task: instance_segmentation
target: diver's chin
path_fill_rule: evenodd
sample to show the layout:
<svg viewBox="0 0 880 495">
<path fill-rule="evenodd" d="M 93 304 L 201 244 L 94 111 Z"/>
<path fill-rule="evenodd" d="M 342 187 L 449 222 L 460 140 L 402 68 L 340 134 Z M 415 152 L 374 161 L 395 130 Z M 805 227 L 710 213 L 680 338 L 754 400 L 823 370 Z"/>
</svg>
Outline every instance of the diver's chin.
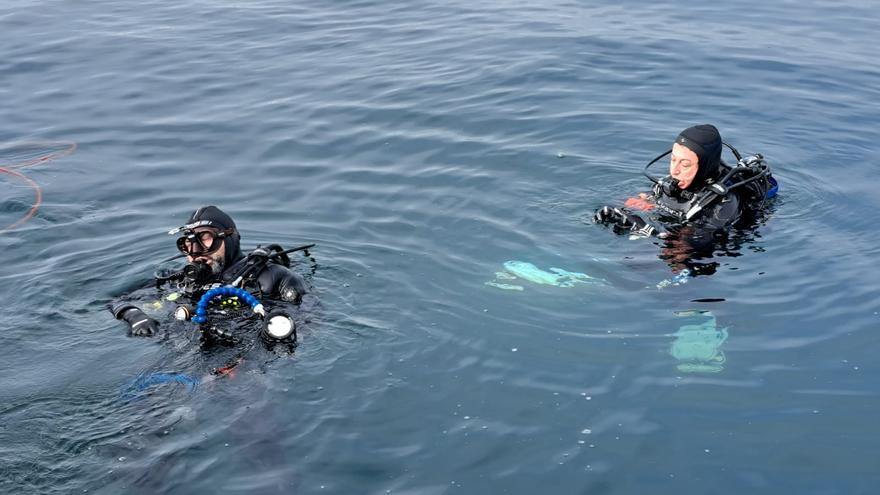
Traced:
<svg viewBox="0 0 880 495">
<path fill-rule="evenodd" d="M 212 260 L 207 264 L 211 267 L 212 273 L 214 275 L 220 275 L 222 272 L 224 267 L 222 261 L 218 261 Z"/>
</svg>

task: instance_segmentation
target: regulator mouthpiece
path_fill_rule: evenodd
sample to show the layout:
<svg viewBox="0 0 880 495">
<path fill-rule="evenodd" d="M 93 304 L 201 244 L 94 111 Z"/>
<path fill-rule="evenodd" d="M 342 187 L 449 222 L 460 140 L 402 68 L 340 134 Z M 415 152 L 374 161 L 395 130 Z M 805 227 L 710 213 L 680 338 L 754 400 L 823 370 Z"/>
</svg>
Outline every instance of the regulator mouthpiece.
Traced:
<svg viewBox="0 0 880 495">
<path fill-rule="evenodd" d="M 679 181 L 675 179 L 670 176 L 667 176 L 660 180 L 659 184 L 661 189 L 665 195 L 673 197 L 679 197 L 682 190 L 679 185 Z"/>
<path fill-rule="evenodd" d="M 213 275 L 213 272 L 210 266 L 204 262 L 195 262 L 185 266 L 183 270 L 183 277 L 187 285 L 204 285 L 210 282 Z"/>
</svg>

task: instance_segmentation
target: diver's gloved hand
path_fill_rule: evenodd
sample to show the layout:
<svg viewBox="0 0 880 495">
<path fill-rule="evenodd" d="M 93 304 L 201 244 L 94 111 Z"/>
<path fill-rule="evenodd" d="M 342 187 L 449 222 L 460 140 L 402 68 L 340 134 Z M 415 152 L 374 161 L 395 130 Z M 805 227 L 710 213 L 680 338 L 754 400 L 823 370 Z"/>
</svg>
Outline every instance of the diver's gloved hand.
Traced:
<svg viewBox="0 0 880 495">
<path fill-rule="evenodd" d="M 612 224 L 615 232 L 620 234 L 627 233 L 635 234 L 644 236 L 659 235 L 663 233 L 663 229 L 657 228 L 653 223 L 649 222 L 639 215 L 630 213 L 623 209 L 605 206 L 596 211 L 594 217 L 597 223 Z"/>
<path fill-rule="evenodd" d="M 654 225 L 638 215 L 627 214 L 625 223 L 621 227 L 625 230 L 629 231 L 629 233 L 647 237 L 658 234 L 658 232 Z M 619 224 L 614 226 L 617 228 Z"/>
<path fill-rule="evenodd" d="M 596 211 L 594 218 L 597 223 L 606 224 L 613 224 L 617 228 L 622 228 L 627 229 L 634 225 L 640 219 L 636 216 L 632 215 L 621 209 L 608 206 L 604 206 Z"/>
<path fill-rule="evenodd" d="M 598 224 L 616 223 L 617 213 L 620 211 L 616 208 L 613 208 L 609 206 L 603 206 L 596 211 L 594 215 L 594 219 Z"/>
<path fill-rule="evenodd" d="M 158 332 L 159 328 L 159 323 L 145 314 L 142 310 L 133 307 L 126 310 L 121 314 L 121 318 L 129 324 L 131 334 L 135 336 L 150 336 Z"/>
</svg>

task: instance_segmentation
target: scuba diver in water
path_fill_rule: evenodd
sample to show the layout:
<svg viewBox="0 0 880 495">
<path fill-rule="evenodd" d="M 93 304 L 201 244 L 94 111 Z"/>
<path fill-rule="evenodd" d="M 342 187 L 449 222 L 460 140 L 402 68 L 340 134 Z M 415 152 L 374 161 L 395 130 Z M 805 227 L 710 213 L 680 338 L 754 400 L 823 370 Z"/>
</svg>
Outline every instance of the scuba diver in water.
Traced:
<svg viewBox="0 0 880 495">
<path fill-rule="evenodd" d="M 194 302 L 206 295 L 212 297 L 216 293 L 221 301 L 217 305 L 215 301 L 201 302 L 195 309 L 185 304 L 178 305 L 175 311 L 175 318 L 203 322 L 208 312 L 208 303 L 224 307 L 211 309 L 224 313 L 249 301 L 256 307 L 263 298 L 290 304 L 299 304 L 307 289 L 303 278 L 289 269 L 290 261 L 286 253 L 306 249 L 312 245 L 285 251 L 276 244 L 258 248 L 248 255 L 243 254 L 240 248 L 240 235 L 232 218 L 215 206 L 205 206 L 194 211 L 184 225 L 169 232 L 178 235 L 177 246 L 188 263 L 179 271 L 161 271 L 156 273 L 156 286 L 167 285 L 178 291 L 170 294 L 167 300 L 176 302 L 181 294 Z M 110 304 L 110 309 L 115 318 L 125 321 L 130 326 L 130 334 L 136 336 L 151 336 L 160 330 L 159 322 L 129 300 L 120 300 Z M 268 334 L 280 340 L 295 338 L 295 326 L 289 316 L 284 315 L 289 324 L 289 328 L 278 330 L 278 326 L 273 330 L 272 324 L 283 319 L 274 319 L 271 311 L 265 319 Z"/>
<path fill-rule="evenodd" d="M 768 200 L 776 195 L 778 186 L 761 154 L 744 157 L 733 147 L 723 142 L 718 129 L 708 123 L 687 128 L 678 135 L 670 150 L 658 156 L 645 167 L 645 174 L 654 184 L 651 193 L 643 193 L 626 201 L 623 207 L 603 206 L 594 213 L 595 223 L 611 225 L 616 233 L 646 237 L 655 236 L 667 240 L 667 250 L 672 258 L 681 258 L 689 253 L 705 251 L 724 238 L 731 227 L 745 226 L 753 222 L 766 207 Z M 649 167 L 668 155 L 670 156 L 669 175 L 662 178 L 653 177 L 648 171 Z M 722 161 L 722 150 L 726 145 L 738 161 L 732 166 Z"/>
</svg>

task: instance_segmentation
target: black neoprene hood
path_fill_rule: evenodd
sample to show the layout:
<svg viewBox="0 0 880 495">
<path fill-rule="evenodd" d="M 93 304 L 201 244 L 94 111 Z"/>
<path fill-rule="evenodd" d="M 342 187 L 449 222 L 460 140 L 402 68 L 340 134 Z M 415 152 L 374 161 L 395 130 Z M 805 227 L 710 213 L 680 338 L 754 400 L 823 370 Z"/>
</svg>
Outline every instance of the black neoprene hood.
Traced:
<svg viewBox="0 0 880 495">
<path fill-rule="evenodd" d="M 703 187 L 708 179 L 717 177 L 719 173 L 722 149 L 723 149 L 722 139 L 719 132 L 715 126 L 708 124 L 702 124 L 687 128 L 678 135 L 675 142 L 686 147 L 695 153 L 699 158 L 697 175 L 687 189 L 697 189 Z"/>
<path fill-rule="evenodd" d="M 240 236 L 234 221 L 230 216 L 215 206 L 204 206 L 195 210 L 190 216 L 186 223 L 186 228 L 193 229 L 199 227 L 211 227 L 222 231 L 231 229 L 235 232 L 225 238 L 225 249 L 224 254 L 226 263 L 230 263 L 241 256 L 240 245 Z"/>
</svg>

